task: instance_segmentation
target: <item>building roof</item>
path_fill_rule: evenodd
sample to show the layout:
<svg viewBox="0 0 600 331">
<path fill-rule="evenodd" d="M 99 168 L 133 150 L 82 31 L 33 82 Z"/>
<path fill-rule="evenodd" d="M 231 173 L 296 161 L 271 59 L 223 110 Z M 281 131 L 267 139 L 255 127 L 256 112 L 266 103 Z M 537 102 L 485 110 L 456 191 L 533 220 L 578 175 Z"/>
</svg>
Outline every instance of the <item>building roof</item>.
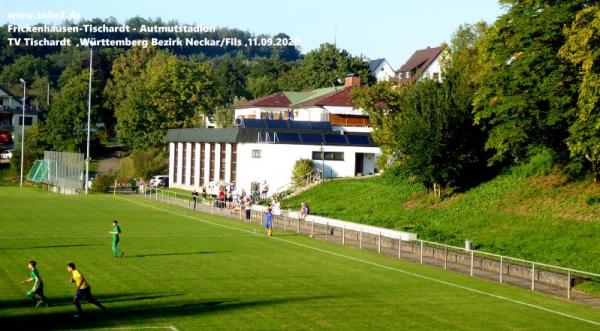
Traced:
<svg viewBox="0 0 600 331">
<path fill-rule="evenodd" d="M 348 106 L 353 106 L 348 100 L 333 99 L 323 98 L 339 91 L 346 89 L 346 87 L 341 87 L 333 87 L 321 88 L 309 91 L 303 91 L 299 92 L 293 91 L 287 91 L 274 93 L 260 98 L 246 101 L 236 105 L 235 108 L 269 107 L 280 108 L 289 108 L 304 107 L 306 103 L 316 105 L 318 102 L 321 105 L 333 106 L 342 104 Z M 336 104 L 322 104 L 324 103 L 331 102 Z"/>
<path fill-rule="evenodd" d="M 429 47 L 424 49 L 418 50 L 409 58 L 407 62 L 402 65 L 396 72 L 410 72 L 414 71 L 419 72 L 425 71 L 431 64 L 442 52 L 442 46 L 438 47 Z"/>
<path fill-rule="evenodd" d="M 301 108 L 305 107 L 324 106 L 332 106 L 353 107 L 354 103 L 350 98 L 350 94 L 353 88 L 348 86 L 349 87 L 342 87 L 329 93 L 313 98 L 304 101 L 293 105 L 295 107 Z"/>
<path fill-rule="evenodd" d="M 282 124 L 275 127 L 268 127 L 268 122 L 262 127 L 208 128 L 196 128 L 174 129 L 168 130 L 166 137 L 166 142 L 231 143 L 259 143 L 282 144 L 311 145 L 330 145 L 370 147 L 374 146 L 372 139 L 368 133 L 349 133 L 341 134 L 337 131 L 321 129 L 308 129 L 316 122 L 293 121 L 289 122 L 296 122 L 295 128 Z M 288 122 L 283 120 L 275 120 L 282 122 Z M 307 129 L 297 127 L 307 127 Z"/>
<path fill-rule="evenodd" d="M 378 59 L 377 59 L 369 61 L 369 69 L 371 73 L 375 73 L 376 69 L 387 59 L 383 58 L 380 58 Z"/>
</svg>

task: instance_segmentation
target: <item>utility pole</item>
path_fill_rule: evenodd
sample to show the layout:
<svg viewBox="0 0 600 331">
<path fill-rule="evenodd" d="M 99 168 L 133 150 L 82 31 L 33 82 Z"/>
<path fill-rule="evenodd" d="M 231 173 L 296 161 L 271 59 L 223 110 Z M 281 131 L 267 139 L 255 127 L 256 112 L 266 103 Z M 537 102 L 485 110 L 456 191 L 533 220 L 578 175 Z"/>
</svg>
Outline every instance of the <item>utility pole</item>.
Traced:
<svg viewBox="0 0 600 331">
<path fill-rule="evenodd" d="M 85 194 L 88 194 L 89 188 L 89 174 L 90 152 L 90 135 L 91 113 L 91 106 L 92 84 L 92 67 L 93 51 L 90 47 L 90 54 L 89 73 L 88 96 L 88 106 L 87 129 L 87 140 L 86 153 L 85 176 Z"/>
<path fill-rule="evenodd" d="M 24 186 L 23 185 L 23 179 L 24 151 L 24 145 L 25 119 L 25 115 L 26 93 L 26 83 L 24 79 L 20 79 L 20 81 L 23 85 L 22 111 L 21 124 L 20 122 L 21 128 L 21 143 L 20 150 L 21 148 L 20 169 L 20 187 Z"/>
</svg>

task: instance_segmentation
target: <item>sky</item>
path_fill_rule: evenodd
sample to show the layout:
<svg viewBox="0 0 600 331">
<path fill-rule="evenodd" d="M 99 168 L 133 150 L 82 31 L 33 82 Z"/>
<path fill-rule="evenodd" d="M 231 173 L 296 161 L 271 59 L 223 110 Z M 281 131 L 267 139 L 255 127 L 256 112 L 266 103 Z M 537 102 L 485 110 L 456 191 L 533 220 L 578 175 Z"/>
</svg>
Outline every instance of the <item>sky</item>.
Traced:
<svg viewBox="0 0 600 331">
<path fill-rule="evenodd" d="M 497 0 L 344 0 L 304 0 L 300 1 L 268 0 L 248 0 L 244 1 L 224 0 L 198 0 L 194 1 L 178 0 L 84 0 L 0 0 L 0 23 L 22 24 L 47 23 L 60 23 L 62 20 L 41 20 L 9 19 L 9 13 L 75 12 L 85 19 L 115 17 L 121 22 L 130 17 L 161 18 L 165 21 L 176 20 L 180 23 L 235 28 L 255 33 L 275 34 L 283 32 L 298 40 L 303 54 L 323 43 L 336 41 L 337 46 L 347 50 L 354 55 L 362 55 L 370 59 L 386 58 L 395 70 L 405 62 L 415 50 L 437 46 L 449 40 L 459 25 L 483 20 L 491 23 L 504 12 Z"/>
</svg>

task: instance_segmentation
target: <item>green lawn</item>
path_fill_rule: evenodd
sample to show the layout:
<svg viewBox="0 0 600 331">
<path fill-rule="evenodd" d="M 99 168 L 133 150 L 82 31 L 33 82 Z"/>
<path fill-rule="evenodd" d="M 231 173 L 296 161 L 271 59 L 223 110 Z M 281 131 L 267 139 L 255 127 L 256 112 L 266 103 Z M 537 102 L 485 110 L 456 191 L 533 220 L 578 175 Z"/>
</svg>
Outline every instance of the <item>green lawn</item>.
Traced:
<svg viewBox="0 0 600 331">
<path fill-rule="evenodd" d="M 330 217 L 414 232 L 418 234 L 419 238 L 460 246 L 464 246 L 464 240 L 471 240 L 475 248 L 484 251 L 600 273 L 600 246 L 597 241 L 600 236 L 600 204 L 588 205 L 585 198 L 600 195 L 600 186 L 589 181 L 568 183 L 560 176 L 523 177 L 513 174 L 504 174 L 464 193 L 457 194 L 441 202 L 425 192 L 420 185 L 400 179 L 393 181 L 385 177 L 366 179 L 335 180 L 315 187 L 281 203 L 284 208 L 298 208 L 302 201 L 309 202 L 311 213 Z"/>
<path fill-rule="evenodd" d="M 600 327 L 598 312 L 590 307 L 532 292 L 381 256 L 367 252 L 279 232 L 267 239 L 259 227 L 144 200 L 139 197 L 113 197 L 109 195 L 61 196 L 37 190 L 2 187 L 0 193 L 0 323 L 4 330 L 21 329 L 65 329 L 163 327 L 181 330 L 217 329 L 407 329 L 461 330 L 468 329 L 591 329 Z M 105 316 L 89 304 L 83 305 L 87 315 L 79 319 L 72 318 L 74 307 L 69 303 L 73 290 L 65 264 L 74 261 L 91 284 L 94 294 L 109 308 Z M 36 309 L 23 297 L 28 288 L 18 283 L 29 276 L 25 265 L 29 259 L 36 259 L 49 297 L 54 303 L 53 307 Z M 123 231 L 122 242 L 127 257 L 118 260 L 111 256 L 109 231 L 111 218 L 119 218 Z"/>
</svg>

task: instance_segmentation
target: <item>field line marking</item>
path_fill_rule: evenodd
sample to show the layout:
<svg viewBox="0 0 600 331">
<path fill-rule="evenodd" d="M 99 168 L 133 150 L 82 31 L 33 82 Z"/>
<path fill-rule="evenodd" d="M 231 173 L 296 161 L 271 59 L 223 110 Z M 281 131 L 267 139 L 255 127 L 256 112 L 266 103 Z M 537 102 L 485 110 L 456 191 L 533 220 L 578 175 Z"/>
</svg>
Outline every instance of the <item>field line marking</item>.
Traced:
<svg viewBox="0 0 600 331">
<path fill-rule="evenodd" d="M 116 327 L 96 328 L 87 328 L 83 330 L 132 330 L 153 329 L 165 329 L 175 331 L 179 331 L 175 326 L 171 325 L 169 326 L 143 326 L 133 327 L 135 326 L 129 327 Z"/>
<path fill-rule="evenodd" d="M 423 275 L 408 271 L 395 267 L 388 266 L 354 257 L 311 246 L 277 237 L 270 238 L 293 245 L 321 252 L 327 254 L 370 265 L 398 272 L 415 277 L 457 288 L 513 303 L 561 316 L 598 326 L 600 326 L 600 322 L 587 319 L 578 316 L 522 301 L 472 288 Z M 168 213 L 213 225 L 237 231 L 245 232 L 259 236 L 265 236 L 259 233 L 227 225 L 213 222 L 202 218 L 184 214 L 144 203 L 137 201 L 119 197 L 119 199 L 135 203 L 136 204 Z"/>
</svg>

